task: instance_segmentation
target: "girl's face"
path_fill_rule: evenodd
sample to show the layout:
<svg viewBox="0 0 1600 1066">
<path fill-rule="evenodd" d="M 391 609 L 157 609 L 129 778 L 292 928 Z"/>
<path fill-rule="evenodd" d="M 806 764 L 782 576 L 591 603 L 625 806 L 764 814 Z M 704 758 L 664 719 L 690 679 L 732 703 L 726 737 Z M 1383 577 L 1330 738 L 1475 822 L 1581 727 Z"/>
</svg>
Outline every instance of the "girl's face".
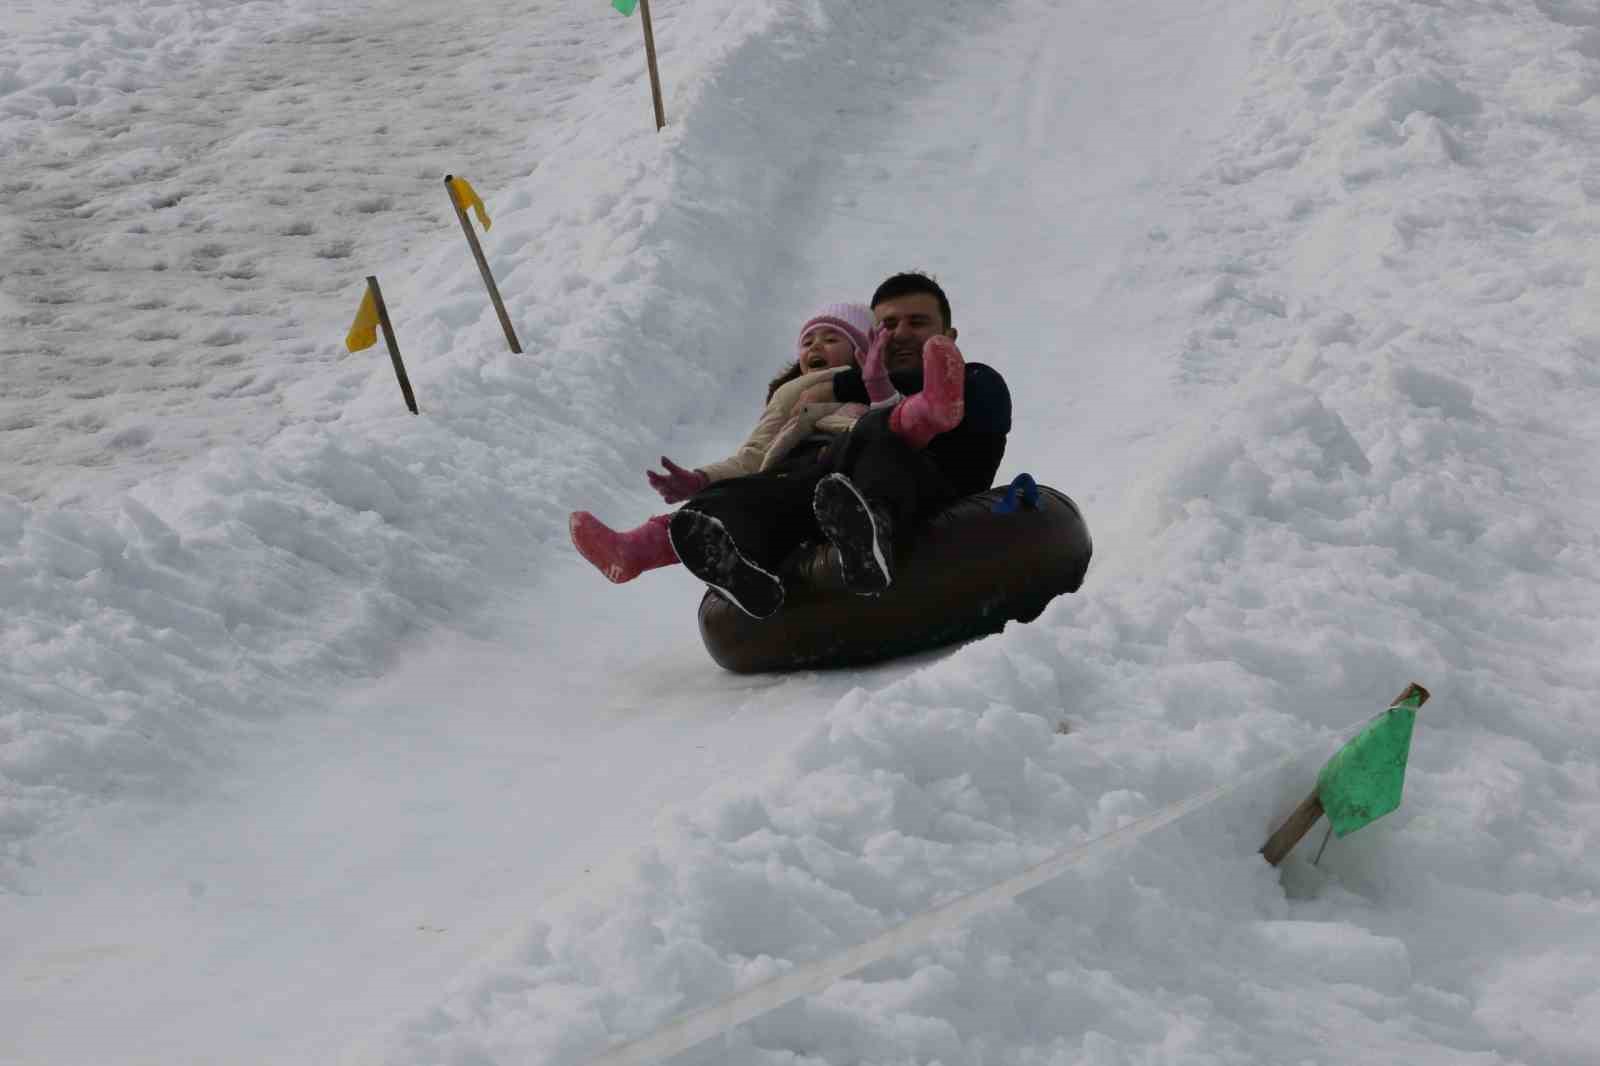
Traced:
<svg viewBox="0 0 1600 1066">
<path fill-rule="evenodd" d="M 801 338 L 798 357 L 802 371 L 807 372 L 851 365 L 854 361 L 854 347 L 848 338 L 837 328 L 826 325 L 820 325 L 810 330 Z"/>
</svg>

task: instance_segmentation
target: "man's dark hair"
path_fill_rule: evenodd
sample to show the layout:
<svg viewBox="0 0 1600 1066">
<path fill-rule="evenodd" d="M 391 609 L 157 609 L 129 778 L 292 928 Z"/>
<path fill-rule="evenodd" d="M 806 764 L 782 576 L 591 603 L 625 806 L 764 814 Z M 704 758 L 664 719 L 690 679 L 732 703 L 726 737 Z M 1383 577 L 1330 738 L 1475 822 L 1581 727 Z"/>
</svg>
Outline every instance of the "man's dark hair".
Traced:
<svg viewBox="0 0 1600 1066">
<path fill-rule="evenodd" d="M 882 302 L 917 293 L 926 293 L 935 296 L 946 330 L 952 325 L 952 315 L 949 301 L 944 291 L 931 276 L 918 272 L 907 272 L 894 275 L 882 282 L 873 295 L 870 306 L 875 309 Z"/>
</svg>

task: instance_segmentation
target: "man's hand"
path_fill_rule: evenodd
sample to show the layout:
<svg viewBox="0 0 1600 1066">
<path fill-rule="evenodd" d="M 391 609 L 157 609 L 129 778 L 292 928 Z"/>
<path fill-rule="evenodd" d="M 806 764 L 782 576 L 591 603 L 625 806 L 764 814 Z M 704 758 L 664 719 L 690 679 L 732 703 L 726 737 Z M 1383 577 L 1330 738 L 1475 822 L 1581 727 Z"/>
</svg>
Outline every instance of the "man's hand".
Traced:
<svg viewBox="0 0 1600 1066">
<path fill-rule="evenodd" d="M 796 445 L 806 436 L 812 432 L 817 416 L 813 415 L 815 405 L 800 404 L 796 409 L 794 414 L 781 430 L 776 434 L 765 455 L 760 470 L 766 471 L 790 454 Z"/>
<path fill-rule="evenodd" d="M 665 502 L 670 504 L 682 502 L 706 487 L 710 479 L 700 470 L 687 470 L 679 466 L 663 455 L 659 461 L 666 470 L 665 474 L 652 470 L 646 472 L 647 481 L 661 496 Z"/>
<path fill-rule="evenodd" d="M 819 421 L 834 416 L 842 416 L 852 423 L 867 412 L 867 406 L 859 404 L 841 404 L 837 402 L 801 404 L 796 407 L 793 415 L 776 436 L 769 446 L 761 467 L 763 471 L 770 469 L 789 455 L 799 443 L 817 431 Z"/>
<path fill-rule="evenodd" d="M 796 408 L 815 404 L 836 402 L 833 383 L 831 379 L 805 389 L 798 399 Z"/>
</svg>

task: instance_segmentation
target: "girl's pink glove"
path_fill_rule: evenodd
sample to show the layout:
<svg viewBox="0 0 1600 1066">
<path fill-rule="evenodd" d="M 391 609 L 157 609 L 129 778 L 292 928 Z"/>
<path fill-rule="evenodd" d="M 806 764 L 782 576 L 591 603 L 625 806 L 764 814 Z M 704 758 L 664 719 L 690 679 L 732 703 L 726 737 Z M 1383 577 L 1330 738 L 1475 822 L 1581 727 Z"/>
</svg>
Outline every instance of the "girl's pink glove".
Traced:
<svg viewBox="0 0 1600 1066">
<path fill-rule="evenodd" d="M 869 332 L 869 345 L 862 364 L 862 379 L 873 407 L 883 406 L 899 399 L 900 395 L 890 381 L 884 358 L 890 335 L 888 330 L 876 326 Z"/>
<path fill-rule="evenodd" d="M 663 455 L 660 460 L 667 473 L 661 474 L 654 470 L 647 471 L 646 476 L 651 486 L 660 494 L 664 501 L 670 504 L 685 500 L 702 490 L 710 483 L 710 479 L 700 470 L 687 470 L 678 466 Z"/>
</svg>

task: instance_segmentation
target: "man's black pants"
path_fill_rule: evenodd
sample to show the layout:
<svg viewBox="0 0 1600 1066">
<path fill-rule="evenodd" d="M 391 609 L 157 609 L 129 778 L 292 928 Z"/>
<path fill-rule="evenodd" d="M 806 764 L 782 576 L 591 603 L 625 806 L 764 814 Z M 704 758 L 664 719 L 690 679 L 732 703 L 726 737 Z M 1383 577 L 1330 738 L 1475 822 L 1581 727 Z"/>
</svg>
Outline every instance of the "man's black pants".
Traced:
<svg viewBox="0 0 1600 1066">
<path fill-rule="evenodd" d="M 889 428 L 889 410 L 883 409 L 861 417 L 848 435 L 830 445 L 825 453 L 809 451 L 761 473 L 717 482 L 691 497 L 682 507 L 719 519 L 747 560 L 775 574 L 784 560 L 799 544 L 824 540 L 813 510 L 813 493 L 818 482 L 832 472 L 844 473 L 867 501 L 882 505 L 890 515 L 897 541 L 903 543 L 918 520 L 946 505 L 959 495 L 929 455 L 911 448 Z"/>
</svg>

